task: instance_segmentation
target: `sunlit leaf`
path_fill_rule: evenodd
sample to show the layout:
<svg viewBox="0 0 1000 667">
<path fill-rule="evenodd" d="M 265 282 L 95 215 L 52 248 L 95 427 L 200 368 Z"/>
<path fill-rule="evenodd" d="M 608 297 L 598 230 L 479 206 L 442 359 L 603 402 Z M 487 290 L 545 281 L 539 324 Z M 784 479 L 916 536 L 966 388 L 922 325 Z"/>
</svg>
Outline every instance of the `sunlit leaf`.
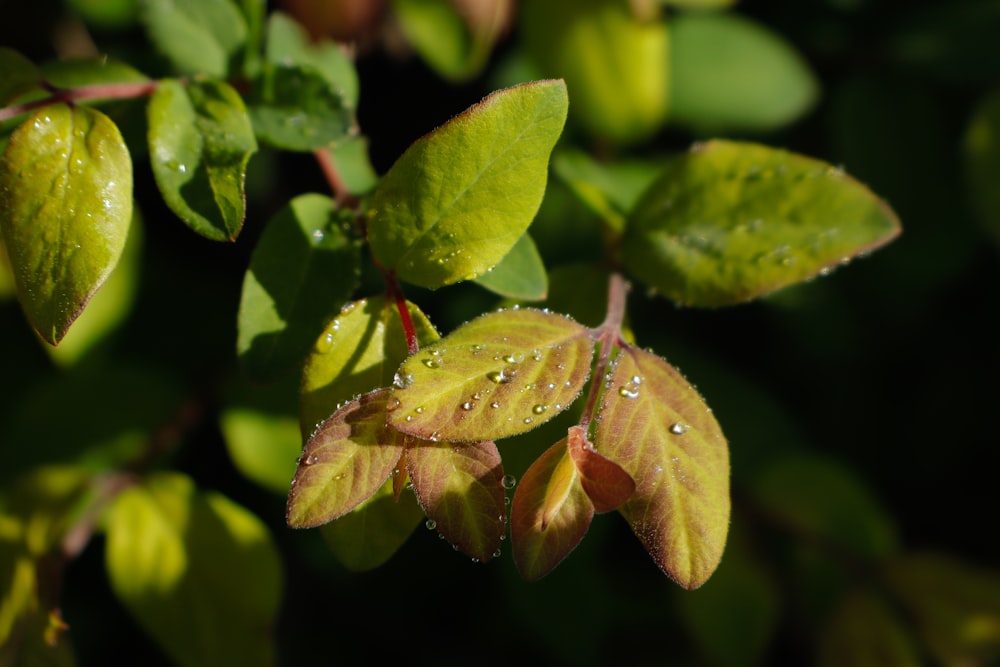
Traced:
<svg viewBox="0 0 1000 667">
<path fill-rule="evenodd" d="M 568 407 L 579 394 L 589 375 L 593 342 L 584 327 L 566 317 L 532 309 L 492 312 L 465 324 L 440 341 L 422 349 L 403 363 L 389 403 L 389 421 L 394 428 L 421 438 L 471 442 L 505 437 L 527 431 L 547 421 Z"/>
<path fill-rule="evenodd" d="M 636 487 L 633 478 L 617 464 L 597 452 L 587 439 L 585 430 L 579 426 L 574 426 L 569 429 L 567 440 L 567 448 L 571 459 L 578 472 L 581 486 L 593 504 L 595 513 L 605 513 L 617 509 L 633 495 Z"/>
<path fill-rule="evenodd" d="M 666 361 L 648 352 L 629 346 L 622 348 L 607 386 L 594 430 L 593 441 L 598 451 L 620 465 L 635 480 L 636 492 L 619 510 L 659 567 L 684 588 L 696 588 L 707 580 L 721 559 L 727 535 L 730 509 L 728 446 L 714 416 L 694 388 Z"/>
<path fill-rule="evenodd" d="M 857 590 L 845 596 L 825 628 L 818 649 L 819 659 L 817 663 L 819 667 L 836 667 L 847 665 L 854 667 L 919 667 L 925 663 L 901 620 L 885 601 L 869 591 Z"/>
<path fill-rule="evenodd" d="M 296 459 L 303 447 L 297 418 L 293 415 L 276 415 L 246 408 L 229 408 L 220 417 L 220 427 L 233 462 L 243 475 L 270 490 L 282 494 L 286 493 L 296 468 Z"/>
<path fill-rule="evenodd" d="M 405 436 L 389 428 L 385 424 L 387 389 L 378 389 L 345 405 L 319 426 L 304 447 L 288 498 L 287 515 L 288 525 L 295 528 L 315 527 L 344 515 L 375 494 L 396 468 L 403 450 Z"/>
<path fill-rule="evenodd" d="M 460 444 L 444 441 L 433 442 L 424 440 L 409 439 L 406 452 L 406 464 L 418 502 L 441 535 L 450 543 L 470 557 L 484 563 L 492 559 L 499 548 L 506 525 L 502 466 L 499 452 L 493 442 L 485 442 Z"/>
<path fill-rule="evenodd" d="M 475 279 L 476 283 L 499 295 L 513 299 L 532 301 L 544 299 L 547 294 L 548 280 L 544 264 L 536 246 L 528 234 L 524 234 L 515 244 L 507 255 L 491 270 Z"/>
<path fill-rule="evenodd" d="M 235 59 L 246 38 L 247 26 L 244 17 L 232 0 L 144 0 L 140 5 L 140 19 L 146 28 L 149 38 L 161 53 L 165 55 L 179 74 L 201 74 L 222 78 L 229 74 Z"/>
<path fill-rule="evenodd" d="M 343 216 L 330 198 L 317 194 L 304 194 L 293 199 L 270 220 L 255 247 L 244 280 L 238 316 L 237 351 L 249 376 L 258 380 L 273 379 L 301 363 L 319 333 L 352 294 L 358 283 L 360 268 L 360 249 L 342 228 Z"/>
<path fill-rule="evenodd" d="M 146 632 L 180 665 L 190 667 L 237 663 L 243 665 L 272 665 L 275 659 L 273 631 L 281 596 L 282 575 L 278 553 L 264 524 L 255 515 L 218 493 L 197 491 L 189 478 L 175 473 L 159 473 L 120 493 L 107 516 L 106 564 L 112 590 Z"/>
<path fill-rule="evenodd" d="M 31 324 L 45 341 L 56 345 L 116 265 L 124 247 L 132 212 L 132 168 L 130 156 L 116 125 L 102 113 L 90 108 L 55 105 L 39 110 L 14 132 L 0 162 L 0 224 L 16 281 L 19 300 Z"/>
<path fill-rule="evenodd" d="M 42 72 L 34 63 L 17 51 L 7 47 L 0 47 L 0 107 L 7 104 L 22 94 L 30 90 L 42 82 Z"/>
<path fill-rule="evenodd" d="M 511 504 L 510 517 L 512 547 L 515 563 L 520 574 L 526 581 L 536 581 L 550 572 L 574 549 L 586 533 L 594 516 L 594 505 L 581 486 L 579 473 L 570 456 L 567 446 L 568 438 L 564 438 L 548 449 L 532 464 L 521 478 Z"/>
<path fill-rule="evenodd" d="M 380 296 L 348 303 L 319 336 L 305 362 L 300 391 L 300 419 L 303 435 L 307 436 L 342 404 L 377 387 L 388 387 L 393 383 L 397 369 L 409 353 L 406 337 L 396 304 Z M 422 345 L 430 344 L 439 338 L 437 332 L 417 306 L 407 301 L 407 307 L 415 328 L 418 342 Z"/>
<path fill-rule="evenodd" d="M 626 264 L 634 275 L 678 303 L 707 307 L 727 305 L 746 301 L 788 285 L 811 279 L 883 245 L 900 233 L 899 221 L 893 211 L 867 188 L 838 169 L 821 161 L 757 144 L 717 140 L 695 145 L 691 151 L 674 158 L 640 201 L 628 221 L 622 249 Z"/>
<path fill-rule="evenodd" d="M 383 178 L 373 194 L 368 231 L 372 251 L 386 269 L 394 270 L 404 281 L 431 288 L 475 278 L 500 262 L 529 226 L 544 196 L 550 153 L 563 128 L 567 106 L 566 86 L 562 81 L 540 81 L 498 91 L 411 145 Z"/>
<path fill-rule="evenodd" d="M 340 95 L 346 106 L 353 109 L 357 107 L 359 96 L 359 84 L 357 72 L 342 47 L 331 41 L 313 42 L 302 26 L 286 14 L 279 12 L 272 12 L 268 20 L 266 57 L 269 62 L 278 65 L 292 65 L 313 69 L 325 79 Z"/>
<path fill-rule="evenodd" d="M 1000 243 L 1000 193 L 997 186 L 1000 181 L 1000 93 L 994 93 L 986 97 L 978 103 L 966 129 L 963 142 L 965 167 L 968 194 L 981 223 L 990 231 L 995 239 Z"/>
<path fill-rule="evenodd" d="M 176 80 L 163 80 L 147 106 L 150 161 L 159 190 L 171 210 L 196 232 L 212 240 L 234 240 L 241 230 L 245 215 L 245 196 L 244 185 L 246 166 L 257 145 L 242 97 L 225 82 L 210 80 L 196 80 L 186 84 Z"/>
</svg>

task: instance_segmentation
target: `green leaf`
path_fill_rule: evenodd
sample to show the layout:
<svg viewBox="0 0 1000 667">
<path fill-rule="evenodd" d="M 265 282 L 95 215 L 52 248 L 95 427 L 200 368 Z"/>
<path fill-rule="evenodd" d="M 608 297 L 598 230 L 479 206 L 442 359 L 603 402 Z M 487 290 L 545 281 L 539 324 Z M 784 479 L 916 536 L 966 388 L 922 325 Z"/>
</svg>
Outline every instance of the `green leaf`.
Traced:
<svg viewBox="0 0 1000 667">
<path fill-rule="evenodd" d="M 313 42 L 302 26 L 289 16 L 280 12 L 273 12 L 268 20 L 266 56 L 267 61 L 275 65 L 295 66 L 315 70 L 338 94 L 349 109 L 357 109 L 360 87 L 357 73 L 354 66 L 341 47 L 332 41 Z"/>
<path fill-rule="evenodd" d="M 473 559 L 485 563 L 492 559 L 500 547 L 506 525 L 502 466 L 499 452 L 493 442 L 484 442 L 460 444 L 409 439 L 406 448 L 406 465 L 418 502 L 441 535 L 451 544 Z"/>
<path fill-rule="evenodd" d="M 116 265 L 124 247 L 132 212 L 132 168 L 130 156 L 116 125 L 96 109 L 55 105 L 39 110 L 14 132 L 0 162 L 0 223 L 18 288 L 18 297 L 30 323 L 44 340 L 56 346 Z"/>
<path fill-rule="evenodd" d="M 41 66 L 46 80 L 52 85 L 63 88 L 70 88 L 109 83 L 136 83 L 149 81 L 147 76 L 127 63 L 108 57 L 86 58 L 48 61 Z M 95 103 L 115 98 L 92 98 L 86 102 Z"/>
<path fill-rule="evenodd" d="M 360 135 L 347 137 L 322 150 L 328 151 L 337 168 L 346 191 L 354 195 L 364 195 L 371 191 L 378 183 L 378 176 L 371 163 L 369 155 L 369 142 L 366 136 Z"/>
<path fill-rule="evenodd" d="M 89 24 L 105 30 L 123 29 L 133 23 L 137 15 L 140 0 L 68 0 L 68 6 Z"/>
<path fill-rule="evenodd" d="M 396 271 L 400 278 L 417 285 L 433 288 L 477 277 L 499 263 L 526 231 L 540 205 L 545 191 L 549 155 L 563 128 L 567 107 L 566 87 L 562 81 L 540 81 L 498 91 L 410 146 L 383 178 L 373 195 L 368 232 L 372 252 L 386 269 Z"/>
<path fill-rule="evenodd" d="M 734 6 L 738 0 L 659 0 L 663 5 L 672 6 L 684 10 L 694 10 L 717 9 Z"/>
<path fill-rule="evenodd" d="M 21 95 L 42 83 L 43 79 L 41 71 L 33 62 L 18 52 L 7 47 L 0 47 L 0 106 L 6 105 Z"/>
<path fill-rule="evenodd" d="M 532 301 L 542 300 L 547 296 L 548 278 L 543 261 L 531 237 L 526 232 L 515 244 L 507 255 L 491 270 L 475 279 L 477 284 L 501 296 L 513 299 Z"/>
<path fill-rule="evenodd" d="M 503 438 L 529 430 L 547 421 L 567 408 L 578 396 L 589 375 L 593 345 L 587 329 L 566 317 L 532 309 L 519 309 L 486 314 L 460 327 L 440 341 L 422 349 L 401 365 L 389 404 L 389 422 L 395 428 L 424 439 L 472 442 Z"/>
<path fill-rule="evenodd" d="M 220 427 L 233 463 L 243 475 L 271 491 L 285 494 L 296 469 L 296 458 L 301 450 L 302 441 L 298 421 L 295 416 L 274 415 L 247 408 L 231 408 L 224 411 L 220 419 Z"/>
<path fill-rule="evenodd" d="M 1000 181 L 1000 93 L 994 93 L 987 96 L 978 103 L 965 130 L 963 146 L 967 191 L 973 207 L 981 223 L 993 236 L 996 241 L 1000 244 L 1000 192 L 996 186 Z"/>
<path fill-rule="evenodd" d="M 409 353 L 406 337 L 396 304 L 380 296 L 348 303 L 319 336 L 305 362 L 300 391 L 300 422 L 303 435 L 308 436 L 324 420 L 344 403 L 359 395 L 378 387 L 388 387 L 393 383 L 397 369 Z M 415 327 L 418 342 L 422 345 L 431 344 L 440 336 L 416 305 L 407 302 L 407 307 Z"/>
<path fill-rule="evenodd" d="M 661 569 L 677 583 L 688 589 L 697 588 L 709 578 L 721 559 L 727 535 L 730 509 L 728 448 L 718 423 L 695 389 L 666 361 L 648 352 L 625 345 L 617 357 L 594 428 L 593 442 L 597 450 L 622 467 L 636 482 L 635 494 L 619 509 L 636 535 Z"/>
<path fill-rule="evenodd" d="M 255 81 L 248 104 L 255 131 L 260 140 L 280 149 L 304 152 L 314 151 L 349 135 L 355 129 L 353 114 L 343 93 L 320 73 L 311 67 L 270 63 L 265 63 L 262 73 Z"/>
<path fill-rule="evenodd" d="M 403 451 L 405 436 L 386 427 L 386 401 L 389 396 L 389 389 L 378 389 L 346 404 L 320 425 L 304 447 L 288 498 L 286 521 L 293 528 L 315 527 L 344 515 L 374 495 L 396 469 Z"/>
<path fill-rule="evenodd" d="M 330 198 L 316 194 L 306 194 L 295 198 L 271 219 L 256 245 L 244 281 L 238 316 L 237 350 L 249 375 L 256 380 L 271 380 L 302 362 L 316 338 L 330 318 L 341 308 L 357 286 L 359 277 L 360 253 L 358 245 L 346 235 L 341 224 L 345 215 L 350 223 L 349 212 L 340 213 Z"/>
<path fill-rule="evenodd" d="M 919 667 L 925 664 L 906 629 L 891 608 L 881 599 L 870 591 L 856 590 L 844 597 L 823 632 L 818 651 L 819 655 L 818 667 L 836 667 L 847 665 L 854 667 Z"/>
<path fill-rule="evenodd" d="M 273 632 L 281 596 L 282 578 L 279 556 L 266 527 L 255 515 L 216 492 L 198 492 L 189 478 L 175 473 L 159 473 L 120 493 L 107 516 L 106 566 L 113 591 L 146 632 L 181 666 L 196 667 L 235 663 L 242 665 L 272 665 L 275 659 Z"/>
<path fill-rule="evenodd" d="M 521 478 L 511 504 L 510 525 L 513 555 L 518 572 L 527 581 L 537 581 L 553 570 L 579 543 L 588 530 L 594 515 L 594 506 L 581 485 L 579 473 L 569 454 L 566 437 L 547 450 L 532 464 Z"/>
<path fill-rule="evenodd" d="M 782 127 L 801 117 L 815 105 L 820 90 L 817 78 L 791 44 L 770 29 L 750 19 L 731 13 L 694 13 L 680 15 L 671 21 L 671 122 L 708 134 L 737 131 L 767 131 Z"/>
<path fill-rule="evenodd" d="M 212 240 L 235 240 L 242 227 L 245 215 L 245 170 L 250 157 L 258 148 L 242 97 L 225 82 L 202 79 L 185 84 L 176 80 L 165 80 L 161 82 L 148 105 L 150 161 L 158 187 L 166 203 L 194 231 Z"/>
<path fill-rule="evenodd" d="M 236 57 L 247 37 L 247 26 L 245 18 L 232 0 L 144 0 L 140 6 L 140 19 L 146 28 L 149 38 L 161 53 L 168 59 L 178 74 L 202 74 L 213 77 L 223 78 L 230 74 Z"/>
<path fill-rule="evenodd" d="M 756 144 L 717 140 L 695 145 L 691 151 L 672 159 L 629 217 L 622 248 L 623 259 L 633 275 L 680 304 L 709 307 L 737 304 L 830 271 L 887 243 L 900 233 L 899 221 L 891 209 L 863 185 L 823 161 Z"/>
<path fill-rule="evenodd" d="M 374 569 L 390 559 L 424 519 L 425 513 L 410 497 L 403 501 L 397 501 L 393 491 L 393 480 L 389 478 L 372 497 L 344 516 L 320 527 L 321 535 L 339 562 L 352 572 L 362 572 Z"/>
<path fill-rule="evenodd" d="M 81 502 L 90 490 L 92 473 L 84 468 L 64 465 L 51 465 L 33 468 L 4 489 L 0 502 L 3 513 L 10 517 L 16 517 L 20 523 L 20 541 L 27 554 L 35 558 L 58 552 L 63 538 L 73 526 L 78 517 Z"/>
</svg>

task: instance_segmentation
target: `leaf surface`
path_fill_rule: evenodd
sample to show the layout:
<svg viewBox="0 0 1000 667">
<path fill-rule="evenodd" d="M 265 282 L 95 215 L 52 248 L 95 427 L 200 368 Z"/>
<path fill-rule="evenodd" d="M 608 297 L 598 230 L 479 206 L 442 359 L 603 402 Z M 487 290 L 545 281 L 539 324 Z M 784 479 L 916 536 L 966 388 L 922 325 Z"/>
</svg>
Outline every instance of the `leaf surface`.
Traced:
<svg viewBox="0 0 1000 667">
<path fill-rule="evenodd" d="M 230 73 L 231 65 L 247 37 L 247 25 L 244 16 L 232 0 L 146 0 L 140 4 L 139 18 L 145 26 L 150 39 L 160 52 L 166 56 L 179 74 L 202 74 L 221 78 Z"/>
<path fill-rule="evenodd" d="M 508 254 L 491 270 L 475 279 L 476 283 L 497 294 L 512 299 L 535 301 L 542 300 L 547 296 L 548 280 L 545 266 L 537 248 L 530 236 L 526 232 L 515 244 Z"/>
<path fill-rule="evenodd" d="M 587 439 L 585 430 L 579 426 L 574 426 L 569 429 L 567 440 L 567 448 L 571 459 L 578 472 L 581 486 L 593 504 L 595 513 L 605 513 L 617 509 L 633 495 L 636 485 L 632 477 L 617 464 L 598 453 Z"/>
<path fill-rule="evenodd" d="M 447 337 L 423 349 L 402 363 L 390 403 L 389 422 L 395 428 L 421 438 L 471 442 L 505 437 L 529 430 L 547 421 L 568 407 L 579 394 L 589 375 L 593 345 L 586 328 L 566 317 L 532 309 L 517 309 L 486 314 L 460 327 Z"/>
<path fill-rule="evenodd" d="M 6 105 L 22 94 L 30 90 L 42 82 L 43 77 L 40 69 L 30 60 L 17 51 L 7 47 L 0 47 L 0 106 Z"/>
<path fill-rule="evenodd" d="M 312 69 L 322 76 L 339 94 L 350 109 L 356 109 L 359 99 L 359 85 L 358 76 L 353 65 L 341 47 L 332 41 L 325 40 L 314 43 L 302 26 L 289 16 L 279 11 L 270 14 L 268 22 L 266 55 L 267 61 L 276 65 L 289 64 Z"/>
<path fill-rule="evenodd" d="M 18 297 L 30 323 L 44 340 L 56 345 L 116 265 L 124 248 L 132 213 L 132 168 L 130 156 L 116 125 L 104 115 L 92 108 L 52 105 L 37 112 L 16 129 L 0 161 L 0 224 L 16 281 Z"/>
<path fill-rule="evenodd" d="M 567 93 L 563 81 L 540 81 L 497 91 L 410 146 L 385 175 L 373 194 L 368 233 L 372 251 L 384 267 L 395 271 L 403 280 L 424 287 L 433 288 L 477 277 L 500 262 L 527 229 L 539 207 L 545 191 L 549 155 L 562 130 L 567 110 Z"/>
<path fill-rule="evenodd" d="M 659 567 L 682 587 L 693 589 L 704 583 L 716 568 L 722 556 L 728 530 L 730 508 L 728 448 L 720 427 L 701 397 L 679 373 L 662 358 L 630 346 L 622 348 L 607 386 L 594 431 L 594 444 L 597 450 L 622 467 L 636 481 L 635 493 L 619 510 Z"/>
<path fill-rule="evenodd" d="M 628 269 L 638 278 L 676 302 L 692 306 L 711 307 L 739 303 L 828 272 L 887 243 L 901 232 L 895 213 L 870 190 L 835 167 L 821 161 L 757 144 L 715 140 L 694 146 L 691 151 L 672 160 L 639 203 L 628 220 L 622 251 Z"/>
</svg>

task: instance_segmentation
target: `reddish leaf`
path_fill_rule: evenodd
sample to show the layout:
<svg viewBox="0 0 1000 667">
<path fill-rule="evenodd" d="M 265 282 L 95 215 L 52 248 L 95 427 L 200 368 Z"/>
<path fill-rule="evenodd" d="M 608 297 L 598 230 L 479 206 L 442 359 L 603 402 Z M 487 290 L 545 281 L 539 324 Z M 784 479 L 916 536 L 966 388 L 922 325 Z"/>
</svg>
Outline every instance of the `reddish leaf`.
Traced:
<svg viewBox="0 0 1000 667">
<path fill-rule="evenodd" d="M 581 485 L 594 506 L 594 511 L 598 513 L 610 512 L 618 508 L 632 496 L 636 488 L 635 480 L 617 464 L 597 452 L 586 437 L 586 430 L 578 425 L 569 428 L 568 443 L 568 452 L 579 475 Z"/>
<path fill-rule="evenodd" d="M 619 510 L 660 568 L 680 585 L 692 590 L 705 582 L 718 565 L 725 545 L 730 514 L 728 448 L 719 425 L 696 390 L 666 361 L 652 354 L 626 345 L 617 359 L 597 419 L 594 438 L 596 448 L 618 464 L 633 477 L 636 483 L 636 492 Z"/>
<path fill-rule="evenodd" d="M 305 445 L 289 494 L 286 515 L 288 525 L 295 528 L 305 528 L 317 526 L 339 517 L 352 510 L 375 493 L 394 471 L 402 453 L 405 436 L 385 426 L 387 389 L 379 389 L 346 404 L 321 425 Z"/>
<path fill-rule="evenodd" d="M 515 563 L 520 574 L 525 580 L 536 581 L 550 572 L 574 549 L 586 533 L 594 515 L 594 506 L 580 482 L 580 476 L 567 448 L 568 438 L 564 438 L 550 448 L 531 465 L 522 478 L 514 495 L 511 507 L 511 539 Z"/>
<path fill-rule="evenodd" d="M 503 472 L 500 455 L 494 442 L 468 443 L 434 442 L 408 438 L 406 450 L 406 465 L 419 503 L 438 530 L 450 543 L 472 558 L 482 562 L 491 560 L 499 548 L 505 528 L 505 506 L 502 482 Z"/>
</svg>

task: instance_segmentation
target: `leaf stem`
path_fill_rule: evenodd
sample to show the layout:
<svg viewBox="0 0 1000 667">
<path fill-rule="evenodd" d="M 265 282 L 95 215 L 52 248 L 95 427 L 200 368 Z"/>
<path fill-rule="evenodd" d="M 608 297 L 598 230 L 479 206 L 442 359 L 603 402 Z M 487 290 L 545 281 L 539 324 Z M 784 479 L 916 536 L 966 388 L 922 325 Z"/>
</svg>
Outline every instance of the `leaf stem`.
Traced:
<svg viewBox="0 0 1000 667">
<path fill-rule="evenodd" d="M 97 84 L 72 88 L 59 88 L 47 83 L 41 84 L 51 93 L 47 97 L 0 109 L 0 122 L 53 104 L 66 103 L 71 104 L 75 102 L 91 99 L 124 99 L 149 96 L 159 87 L 159 81 L 141 81 Z"/>
<path fill-rule="evenodd" d="M 595 366 L 587 399 L 580 423 L 581 427 L 588 431 L 595 414 L 599 399 L 605 387 L 605 377 L 611 364 L 613 349 L 625 345 L 621 329 L 624 319 L 626 300 L 630 285 L 620 273 L 615 272 L 609 277 L 607 313 L 604 322 L 592 331 L 600 349 L 599 355 Z"/>
<path fill-rule="evenodd" d="M 349 192 L 329 148 L 325 147 L 315 150 L 314 155 L 333 193 L 338 206 L 342 208 L 357 208 L 359 202 L 357 198 Z"/>
</svg>

